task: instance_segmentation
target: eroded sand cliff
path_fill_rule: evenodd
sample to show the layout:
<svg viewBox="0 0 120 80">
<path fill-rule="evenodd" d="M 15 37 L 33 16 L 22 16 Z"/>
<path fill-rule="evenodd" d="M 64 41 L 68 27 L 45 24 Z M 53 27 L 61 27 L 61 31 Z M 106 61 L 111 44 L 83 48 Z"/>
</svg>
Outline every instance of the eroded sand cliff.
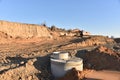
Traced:
<svg viewBox="0 0 120 80">
<path fill-rule="evenodd" d="M 8 35 L 9 35 L 14 38 L 20 37 L 21 38 L 25 38 L 40 37 L 50 37 L 50 34 L 48 29 L 44 26 L 32 24 L 27 24 L 17 23 L 5 21 L 0 21 L 0 31 L 6 33 Z"/>
</svg>

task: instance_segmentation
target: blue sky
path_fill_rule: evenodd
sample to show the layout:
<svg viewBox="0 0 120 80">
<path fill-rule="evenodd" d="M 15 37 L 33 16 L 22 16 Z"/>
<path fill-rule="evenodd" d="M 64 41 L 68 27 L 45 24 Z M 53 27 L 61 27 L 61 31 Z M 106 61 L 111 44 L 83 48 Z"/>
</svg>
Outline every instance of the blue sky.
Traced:
<svg viewBox="0 0 120 80">
<path fill-rule="evenodd" d="M 73 29 L 77 28 L 91 32 L 93 34 L 98 34 L 111 36 L 120 37 L 120 0 L 0 0 L 0 20 L 5 20 L 9 21 L 27 23 L 36 24 L 40 24 L 45 22 L 48 26 L 54 25 L 61 28 L 69 29 Z"/>
</svg>

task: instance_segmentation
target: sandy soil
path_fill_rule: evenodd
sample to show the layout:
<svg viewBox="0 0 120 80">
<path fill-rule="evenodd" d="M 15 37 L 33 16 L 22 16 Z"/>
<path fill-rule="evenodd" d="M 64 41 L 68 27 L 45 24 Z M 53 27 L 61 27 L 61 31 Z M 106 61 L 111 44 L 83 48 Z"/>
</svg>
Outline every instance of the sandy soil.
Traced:
<svg viewBox="0 0 120 80">
<path fill-rule="evenodd" d="M 54 78 L 50 70 L 50 63 L 49 59 L 50 55 L 53 51 L 68 51 L 72 57 L 73 56 L 82 57 L 86 59 L 85 60 L 84 64 L 87 66 L 84 66 L 84 69 L 94 70 L 98 69 L 95 67 L 97 60 L 99 63 L 99 60 L 103 61 L 105 59 L 101 59 L 101 57 L 105 57 L 107 58 L 105 54 L 107 53 L 102 54 L 102 52 L 106 51 L 106 49 L 102 49 L 105 51 L 100 52 L 97 54 L 96 53 L 98 53 L 96 49 L 99 46 L 109 44 L 109 47 L 113 47 L 115 42 L 112 40 L 105 37 L 95 37 L 91 38 L 87 37 L 83 38 L 77 37 L 59 37 L 55 38 L 43 38 L 37 39 L 39 38 L 29 39 L 5 39 L 5 43 L 3 39 L 0 45 L 0 80 L 53 80 Z M 90 78 L 103 77 L 106 72 L 102 71 L 98 72 L 91 73 L 89 76 L 86 77 Z M 116 51 L 117 54 L 114 54 L 114 51 L 113 52 L 113 53 L 116 57 L 115 57 L 112 59 L 118 60 L 118 66 L 120 62 L 119 59 L 120 57 Z M 113 66 L 114 70 L 118 71 L 117 73 L 115 72 L 112 73 L 113 75 L 114 73 L 115 77 L 119 75 L 119 69 Z M 107 66 L 105 67 L 100 65 L 103 65 L 101 64 L 97 65 L 102 67 L 98 68 L 100 70 L 107 68 L 110 70 L 111 70 L 111 68 Z M 92 55 L 98 55 L 98 56 L 95 63 L 94 58 L 95 57 L 91 57 Z M 81 53 L 88 53 L 87 55 L 88 57 L 85 58 L 85 57 L 86 55 L 80 54 Z M 112 80 L 111 72 L 107 72 L 109 77 L 110 75 Z M 75 76 L 67 76 L 68 79 Z M 113 80 L 118 80 L 118 79 L 113 77 Z M 94 52 L 94 54 L 90 55 L 88 55 L 89 54 L 91 53 Z M 104 80 L 110 80 L 106 78 L 107 79 L 100 78 Z M 92 59 L 90 62 L 86 60 L 91 59 Z M 106 63 L 111 62 L 106 60 Z M 108 50 L 107 52 L 112 52 L 112 51 Z M 108 54 L 106 55 L 111 55 L 112 57 L 112 54 Z M 75 80 L 77 79 L 72 79 L 72 78 L 70 79 Z M 112 60 L 111 58 L 110 56 L 110 60 Z M 118 51 L 118 50 L 119 49 L 115 50 Z M 95 64 L 90 64 L 93 63 Z M 63 78 L 62 80 L 64 80 Z M 118 45 L 117 46 L 118 48 Z"/>
</svg>

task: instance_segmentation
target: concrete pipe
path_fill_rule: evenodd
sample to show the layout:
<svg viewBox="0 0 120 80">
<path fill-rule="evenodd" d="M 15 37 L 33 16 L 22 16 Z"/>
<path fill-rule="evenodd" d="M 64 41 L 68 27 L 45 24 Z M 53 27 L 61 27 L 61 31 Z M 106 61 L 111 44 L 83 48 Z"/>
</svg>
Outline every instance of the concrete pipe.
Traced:
<svg viewBox="0 0 120 80">
<path fill-rule="evenodd" d="M 51 56 L 51 58 L 58 59 L 59 59 L 59 53 L 61 52 L 53 52 Z"/>
<path fill-rule="evenodd" d="M 68 60 L 69 55 L 68 52 L 53 52 L 54 53 L 50 56 L 53 58 L 58 59 Z"/>
<path fill-rule="evenodd" d="M 65 65 L 65 70 L 67 71 L 73 69 L 71 68 L 76 68 L 76 70 L 83 71 L 83 60 L 80 58 L 72 58 L 72 59 L 67 61 Z"/>
<path fill-rule="evenodd" d="M 70 58 L 68 53 L 66 52 L 53 52 L 53 54 L 52 54 L 50 59 L 51 61 L 50 60 L 51 64 L 51 71 L 55 78 L 56 76 L 56 78 L 63 77 L 66 73 L 66 72 L 73 68 L 75 68 L 80 71 L 84 70 L 83 69 L 83 60 L 80 58 L 75 58 L 77 57 L 71 58 Z"/>
<path fill-rule="evenodd" d="M 51 71 L 55 78 L 56 77 L 63 77 L 65 75 L 66 71 L 64 70 L 64 66 L 66 62 L 67 61 L 63 60 L 57 59 L 59 60 L 55 59 L 50 59 L 51 61 Z"/>
<path fill-rule="evenodd" d="M 68 52 L 60 52 L 59 57 L 59 59 L 68 60 Z"/>
</svg>

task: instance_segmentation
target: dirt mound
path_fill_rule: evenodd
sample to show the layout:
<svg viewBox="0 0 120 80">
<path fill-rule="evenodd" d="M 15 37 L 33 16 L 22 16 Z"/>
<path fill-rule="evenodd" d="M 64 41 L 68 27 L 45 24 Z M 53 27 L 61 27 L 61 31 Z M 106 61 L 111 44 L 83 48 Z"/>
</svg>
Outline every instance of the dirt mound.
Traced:
<svg viewBox="0 0 120 80">
<path fill-rule="evenodd" d="M 65 74 L 65 76 L 58 79 L 56 80 L 80 80 L 84 78 L 85 77 L 82 72 L 79 71 L 74 68 L 72 69 Z"/>
<path fill-rule="evenodd" d="M 88 52 L 84 55 L 84 59 L 85 67 L 94 69 L 99 70 L 105 69 L 110 70 L 116 70 L 120 71 L 120 55 L 116 52 L 111 49 L 108 48 L 103 46 L 101 46 L 97 48 L 89 52 Z"/>
<path fill-rule="evenodd" d="M 62 49 L 71 48 L 76 48 L 83 47 L 96 46 L 108 44 L 112 44 L 111 45 L 115 43 L 116 42 L 112 39 L 104 36 L 90 36 L 92 37 L 79 38 L 78 40 L 78 38 L 74 40 L 71 41 L 71 43 L 61 47 Z"/>
<path fill-rule="evenodd" d="M 111 44 L 115 43 L 113 39 L 103 36 L 92 36 L 94 37 L 90 37 L 83 42 L 84 43 L 85 43 L 86 46 L 91 46 L 98 45 Z M 84 46 L 85 45 L 83 45 L 83 46 Z"/>
<path fill-rule="evenodd" d="M 25 66 L 21 66 L 24 65 L 24 62 L 21 62 L 21 65 L 16 65 L 18 66 L 14 67 L 7 71 L 7 68 L 2 74 L 1 76 L 0 74 L 0 79 L 3 80 L 39 80 L 34 74 L 38 72 L 33 65 L 33 63 L 37 60 L 34 59 L 30 60 L 26 63 L 25 62 Z M 13 66 L 12 64 L 11 66 Z"/>
<path fill-rule="evenodd" d="M 115 38 L 114 40 L 118 43 L 120 43 L 120 38 Z"/>
<path fill-rule="evenodd" d="M 44 57 L 44 61 L 40 61 L 39 62 L 37 58 L 30 59 L 30 58 L 28 59 L 20 57 L 7 57 L 6 60 L 6 62 L 9 58 L 9 62 L 3 63 L 1 68 L 0 66 L 0 80 L 41 80 L 45 79 L 50 80 L 51 74 L 44 65 L 44 64 L 45 64 L 47 63 L 43 62 L 47 59 L 45 58 Z M 43 64 L 40 63 L 42 62 Z M 44 69 L 43 67 L 44 66 Z"/>
<path fill-rule="evenodd" d="M 93 70 L 89 70 L 87 69 L 83 71 L 75 70 L 77 69 L 73 68 L 67 72 L 63 77 L 56 79 L 59 80 L 86 80 L 86 75 L 89 73 L 95 71 Z"/>
<path fill-rule="evenodd" d="M 114 55 L 117 56 L 117 52 L 116 52 L 111 49 L 104 46 L 100 46 L 93 51 L 100 53 L 105 53 L 110 55 Z"/>
</svg>

